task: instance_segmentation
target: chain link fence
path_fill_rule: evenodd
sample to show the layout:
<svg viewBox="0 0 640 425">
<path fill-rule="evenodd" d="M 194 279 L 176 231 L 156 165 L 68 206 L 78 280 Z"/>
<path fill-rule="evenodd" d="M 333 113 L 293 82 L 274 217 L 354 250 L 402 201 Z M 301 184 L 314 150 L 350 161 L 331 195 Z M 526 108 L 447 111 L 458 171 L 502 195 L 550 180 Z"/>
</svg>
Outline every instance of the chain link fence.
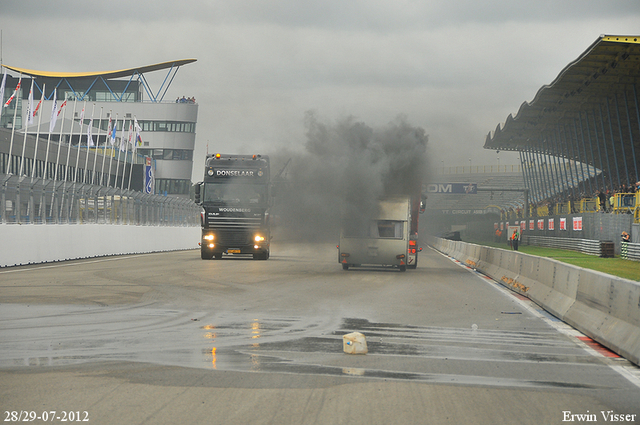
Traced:
<svg viewBox="0 0 640 425">
<path fill-rule="evenodd" d="M 5 174 L 0 174 L 0 203 L 1 223 L 6 224 L 103 224 L 173 226 L 199 226 L 200 209 L 191 199 L 148 194 L 130 190 L 68 181 L 62 181 Z"/>
</svg>

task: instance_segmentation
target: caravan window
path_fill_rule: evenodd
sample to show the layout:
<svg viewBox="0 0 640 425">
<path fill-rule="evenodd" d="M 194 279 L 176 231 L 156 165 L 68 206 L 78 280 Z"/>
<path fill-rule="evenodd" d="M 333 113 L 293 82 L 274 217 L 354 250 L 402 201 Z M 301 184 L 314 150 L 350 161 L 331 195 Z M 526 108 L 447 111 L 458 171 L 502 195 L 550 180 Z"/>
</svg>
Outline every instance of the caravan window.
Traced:
<svg viewBox="0 0 640 425">
<path fill-rule="evenodd" d="M 344 221 L 343 224 L 342 233 L 343 237 L 352 238 L 390 239 L 403 239 L 405 221 L 381 220 L 376 220 L 370 221 L 368 226 L 356 220 L 351 221 Z"/>
<path fill-rule="evenodd" d="M 390 239 L 403 239 L 403 227 L 404 222 L 400 221 L 383 220 L 379 220 L 374 222 L 371 229 L 371 237 L 375 238 Z"/>
</svg>

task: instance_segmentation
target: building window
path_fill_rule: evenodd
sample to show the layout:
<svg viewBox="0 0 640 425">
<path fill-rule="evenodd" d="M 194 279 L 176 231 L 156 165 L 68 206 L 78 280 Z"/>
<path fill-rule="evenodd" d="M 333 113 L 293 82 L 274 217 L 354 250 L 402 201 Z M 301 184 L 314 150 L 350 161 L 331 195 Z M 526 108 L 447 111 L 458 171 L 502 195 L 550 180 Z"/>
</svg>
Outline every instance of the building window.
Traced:
<svg viewBox="0 0 640 425">
<path fill-rule="evenodd" d="M 193 153 L 191 150 L 171 149 L 137 149 L 138 154 L 151 157 L 158 160 L 186 160 L 191 161 L 193 157 Z"/>
<path fill-rule="evenodd" d="M 156 179 L 155 182 L 156 194 L 189 194 L 191 184 L 190 180 L 184 179 Z"/>
</svg>

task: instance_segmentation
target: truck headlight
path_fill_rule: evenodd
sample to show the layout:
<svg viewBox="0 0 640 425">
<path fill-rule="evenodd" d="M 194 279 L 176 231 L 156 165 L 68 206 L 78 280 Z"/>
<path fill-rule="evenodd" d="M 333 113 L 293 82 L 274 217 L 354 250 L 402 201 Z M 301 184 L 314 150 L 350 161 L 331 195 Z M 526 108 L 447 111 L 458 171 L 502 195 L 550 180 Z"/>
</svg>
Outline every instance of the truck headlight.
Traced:
<svg viewBox="0 0 640 425">
<path fill-rule="evenodd" d="M 208 234 L 204 236 L 204 239 L 210 241 L 214 240 L 214 235 L 212 234 Z"/>
<path fill-rule="evenodd" d="M 260 236 L 261 235 L 256 235 L 254 239 L 257 243 L 258 242 L 264 241 L 264 237 Z"/>
</svg>

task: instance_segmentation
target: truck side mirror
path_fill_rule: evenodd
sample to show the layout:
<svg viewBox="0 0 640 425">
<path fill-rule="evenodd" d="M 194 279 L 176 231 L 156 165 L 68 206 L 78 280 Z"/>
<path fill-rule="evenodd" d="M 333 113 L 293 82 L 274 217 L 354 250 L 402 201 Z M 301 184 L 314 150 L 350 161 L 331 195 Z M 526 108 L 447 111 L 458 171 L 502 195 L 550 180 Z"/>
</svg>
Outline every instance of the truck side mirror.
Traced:
<svg viewBox="0 0 640 425">
<path fill-rule="evenodd" d="M 195 202 L 196 204 L 200 204 L 201 202 L 201 184 L 203 183 L 196 183 L 195 188 L 194 186 L 195 194 Z"/>
</svg>

